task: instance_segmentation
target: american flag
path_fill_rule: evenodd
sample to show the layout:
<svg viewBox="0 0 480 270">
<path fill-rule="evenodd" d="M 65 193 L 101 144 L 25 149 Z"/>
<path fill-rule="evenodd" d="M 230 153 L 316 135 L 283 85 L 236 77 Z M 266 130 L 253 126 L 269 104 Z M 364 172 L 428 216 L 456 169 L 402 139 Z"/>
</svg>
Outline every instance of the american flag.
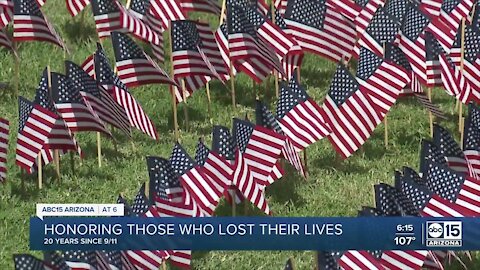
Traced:
<svg viewBox="0 0 480 270">
<path fill-rule="evenodd" d="M 438 41 L 435 38 L 430 32 L 425 32 L 424 35 L 426 52 L 426 76 L 427 80 L 425 86 L 428 87 L 442 86 L 441 69 L 440 60 L 440 56 L 444 52 Z"/>
<path fill-rule="evenodd" d="M 130 137 L 131 132 L 129 120 L 123 108 L 111 97 L 109 93 L 92 78 L 80 67 L 74 63 L 69 61 L 65 61 L 66 76 L 79 91 L 85 101 L 99 117 L 104 122 L 112 125 L 116 127 Z"/>
<path fill-rule="evenodd" d="M 0 29 L 0 46 L 3 47 L 4 47 L 10 50 L 13 50 L 13 45 L 10 39 L 5 31 L 5 29 Z"/>
<path fill-rule="evenodd" d="M 480 33 L 479 28 L 468 25 L 465 28 L 465 32 L 463 68 L 463 74 L 470 86 L 471 93 L 463 93 L 459 100 L 465 101 L 465 103 L 472 101 L 476 102 L 480 101 L 480 58 L 478 57 L 480 53 Z M 457 35 L 457 38 L 450 53 L 451 59 L 460 70 L 462 70 L 462 48 L 461 35 Z"/>
<path fill-rule="evenodd" d="M 185 202 L 175 202 L 168 200 L 163 199 L 159 196 L 155 196 L 154 199 L 156 209 L 160 217 L 203 217 L 203 214 L 200 209 L 196 203 L 188 204 L 183 203 Z"/>
<path fill-rule="evenodd" d="M 214 125 L 212 131 L 212 151 L 217 154 L 222 158 L 226 159 L 232 166 L 234 165 L 235 155 L 235 149 L 236 145 L 233 136 L 232 137 L 230 131 L 227 127 L 216 125 Z M 234 200 L 237 204 L 243 201 L 243 196 L 241 192 L 233 185 L 231 185 L 224 194 L 227 202 L 232 203 Z"/>
<path fill-rule="evenodd" d="M 221 7 L 218 2 L 219 1 L 213 0 L 179 0 L 181 8 L 186 12 L 204 12 L 211 13 L 216 15 L 220 15 L 221 11 Z"/>
<path fill-rule="evenodd" d="M 232 164 L 226 158 L 215 152 L 210 150 L 203 142 L 201 138 L 197 144 L 195 155 L 195 162 L 200 166 L 202 166 L 203 171 L 207 176 L 212 184 L 213 189 L 218 197 L 222 197 L 225 192 L 232 184 L 233 171 Z"/>
<path fill-rule="evenodd" d="M 427 164 L 431 162 L 436 162 L 435 163 L 447 165 L 447 162 L 445 157 L 441 152 L 439 148 L 432 142 L 428 140 L 423 139 L 422 141 L 420 155 L 420 166 L 419 170 L 424 176 L 428 169 L 428 168 Z"/>
<path fill-rule="evenodd" d="M 429 23 L 429 19 L 426 15 L 422 13 L 416 5 L 409 2 L 399 35 L 397 37 L 396 43 L 398 43 L 398 47 L 402 50 L 410 63 L 413 71 L 421 82 L 426 85 L 427 84 L 426 49 L 425 33 L 424 32 Z"/>
<path fill-rule="evenodd" d="M 100 44 L 97 44 L 97 50 L 95 54 L 95 70 L 97 82 L 105 88 L 116 101 L 124 110 L 129 120 L 131 126 L 136 128 L 156 140 L 158 139 L 158 135 L 153 123 L 140 105 L 127 88 L 114 73 L 102 48 Z"/>
<path fill-rule="evenodd" d="M 147 159 L 147 167 L 149 175 L 150 197 L 152 198 L 156 197 L 174 202 L 183 202 L 184 190 L 180 183 L 179 179 L 174 170 L 169 160 L 159 157 L 149 156 L 145 159 Z"/>
<path fill-rule="evenodd" d="M 149 7 L 150 7 L 150 0 L 132 0 L 130 6 L 129 13 L 133 16 L 143 21 L 147 25 L 154 31 L 158 34 L 158 38 L 160 39 L 160 43 L 157 45 L 151 42 L 152 53 L 158 60 L 162 65 L 164 62 L 163 33 L 164 31 L 161 21 L 155 18 Z"/>
<path fill-rule="evenodd" d="M 53 154 L 51 150 L 61 150 L 62 152 L 71 151 L 76 151 L 82 156 L 81 150 L 71 131 L 63 119 L 59 115 L 54 105 L 48 83 L 48 71 L 45 69 L 36 91 L 36 95 L 33 102 L 34 104 L 39 105 L 43 108 L 55 114 L 56 118 L 55 125 L 43 146 L 42 155 L 44 156 L 45 162 L 54 160 Z"/>
<path fill-rule="evenodd" d="M 468 107 L 468 115 L 465 119 L 464 128 L 464 132 L 463 149 L 465 157 L 472 168 L 474 175 L 480 176 L 480 112 L 478 107 L 471 102 Z"/>
<path fill-rule="evenodd" d="M 95 269 L 95 253 L 91 251 L 65 251 L 61 254 L 66 263 L 71 269 L 80 270 L 88 270 Z"/>
<path fill-rule="evenodd" d="M 16 153 L 16 164 L 27 171 L 27 172 L 32 174 L 34 165 L 42 166 L 42 164 L 38 164 L 36 159 L 51 135 L 52 131 L 55 127 L 58 117 L 56 114 L 21 97 L 19 97 L 19 122 Z M 48 161 L 47 159 L 42 162 Z"/>
<path fill-rule="evenodd" d="M 360 55 L 356 74 L 358 83 L 360 84 L 360 91 L 369 95 L 373 103 L 374 109 L 377 113 L 379 118 L 383 118 L 394 104 L 396 101 L 401 91 L 407 84 L 410 80 L 406 70 L 393 62 L 386 61 L 368 49 L 364 48 L 360 48 Z"/>
<path fill-rule="evenodd" d="M 223 82 L 229 79 L 230 75 L 229 68 L 229 63 L 223 59 L 220 48 L 216 41 L 216 39 L 208 23 L 197 22 L 196 23 L 200 38 L 202 42 L 201 43 L 200 51 L 203 58 L 206 63 L 212 65 L 208 67 L 217 78 Z"/>
<path fill-rule="evenodd" d="M 467 174 L 472 173 L 472 169 L 465 157 L 462 150 L 453 137 L 446 129 L 436 124 L 435 123 L 433 130 L 433 141 L 438 148 L 440 152 L 445 158 L 449 167 L 454 170 L 463 173 Z"/>
<path fill-rule="evenodd" d="M 162 32 L 158 32 L 154 29 L 146 22 L 138 18 L 129 11 L 118 2 L 117 3 L 118 9 L 120 12 L 120 16 L 121 26 L 122 32 L 127 32 L 131 34 L 135 37 L 139 39 L 149 43 L 153 46 L 163 46 L 163 39 Z"/>
<path fill-rule="evenodd" d="M 12 21 L 13 17 L 13 9 L 14 5 L 13 1 L 7 0 L 0 0 L 0 28 L 4 28 L 6 26 Z"/>
<path fill-rule="evenodd" d="M 95 131 L 104 133 L 111 136 L 111 133 L 107 129 L 104 124 L 90 106 L 85 103 L 79 91 L 65 75 L 53 72 L 51 74 L 51 83 L 52 99 L 55 105 L 56 110 L 65 122 L 67 126 L 72 132 L 87 131 Z"/>
<path fill-rule="evenodd" d="M 133 40 L 126 35 L 118 32 L 113 32 L 111 36 L 115 54 L 116 64 L 118 71 L 118 76 L 127 87 L 134 87 L 152 83 L 167 84 L 175 84 L 168 76 L 165 71 L 160 68 Z M 181 97 L 181 93 L 176 93 L 177 97 Z"/>
<path fill-rule="evenodd" d="M 6 179 L 7 169 L 7 164 L 6 166 L 7 160 L 8 143 L 9 137 L 9 121 L 5 119 L 1 118 L 0 119 L 0 183 L 4 183 Z"/>
<path fill-rule="evenodd" d="M 456 98 L 465 104 L 468 103 L 471 96 L 472 89 L 468 81 L 462 73 L 463 73 L 451 60 L 446 54 L 440 54 L 441 78 L 445 89 L 448 94 Z"/>
<path fill-rule="evenodd" d="M 340 268 L 338 264 L 337 263 L 338 255 L 340 255 L 340 252 L 339 252 L 318 251 L 317 252 L 317 258 L 316 256 L 317 262 L 317 268 L 315 269 L 322 270 L 340 270 Z"/>
<path fill-rule="evenodd" d="M 128 259 L 137 269 L 150 270 L 157 270 L 164 261 L 169 255 L 169 252 L 165 251 L 155 250 L 137 250 L 133 251 L 129 250 L 125 252 Z M 145 194 L 145 183 L 140 188 L 133 202 L 132 207 L 131 216 L 140 217 L 158 217 L 158 212 L 152 207 L 151 203 Z"/>
<path fill-rule="evenodd" d="M 182 80 L 184 80 L 186 89 L 190 94 L 204 86 L 206 82 L 210 81 L 210 77 L 215 76 L 215 70 L 212 71 L 205 61 L 201 54 L 202 41 L 195 21 L 187 20 L 178 20 L 172 22 L 171 34 L 172 42 L 173 73 L 174 78 L 178 85 L 182 85 Z"/>
<path fill-rule="evenodd" d="M 434 19 L 429 27 L 429 31 L 435 34 L 435 36 L 438 40 L 446 52 L 449 53 L 454 43 L 456 35 L 459 29 L 462 19 L 466 19 L 469 15 L 475 2 L 470 0 L 444 0 L 441 6 L 440 12 L 439 16 Z M 442 31 L 435 31 L 441 27 Z M 443 25 L 447 26 L 448 32 Z"/>
<path fill-rule="evenodd" d="M 96 270 L 118 270 L 123 269 L 127 268 L 122 265 L 121 255 L 121 252 L 119 251 L 95 251 L 96 259 Z"/>
<path fill-rule="evenodd" d="M 90 77 L 94 78 L 95 76 L 95 72 L 94 57 L 95 55 L 93 54 L 89 56 L 88 56 L 86 60 L 81 64 L 82 69 L 86 72 L 87 72 Z"/>
<path fill-rule="evenodd" d="M 272 174 L 281 155 L 281 152 L 285 144 L 286 136 L 264 127 L 245 121 L 235 118 L 233 124 L 233 135 L 236 141 L 237 151 L 241 152 L 241 156 L 243 160 L 248 166 L 251 176 L 258 185 L 262 188 L 269 185 L 268 177 Z"/>
<path fill-rule="evenodd" d="M 356 57 L 358 57 L 360 53 L 360 48 L 364 47 L 370 50 L 379 56 L 383 56 L 385 54 L 383 46 L 385 42 L 387 44 L 393 42 L 400 29 L 400 25 L 389 15 L 388 15 L 384 9 L 379 9 L 375 14 L 370 23 L 362 34 L 359 35 L 359 39 L 355 46 L 354 55 Z"/>
<path fill-rule="evenodd" d="M 398 47 L 391 43 L 385 43 L 385 49 L 384 58 L 388 61 L 390 61 L 400 66 L 406 70 L 411 78 L 411 82 L 403 90 L 402 94 L 423 93 L 423 90 L 420 82 L 417 77 L 417 75 L 413 72 L 412 67 L 407 58 L 404 52 Z"/>
<path fill-rule="evenodd" d="M 228 40 L 228 34 L 227 23 L 222 23 L 215 32 L 214 35 L 215 40 L 218 46 L 220 55 L 228 70 L 230 76 L 230 70 L 232 74 L 234 76 L 235 76 L 237 72 L 234 66 L 231 66 L 230 56 L 230 52 Z M 226 78 L 226 80 L 228 79 L 230 78 Z"/>
<path fill-rule="evenodd" d="M 59 270 L 72 270 L 72 268 L 71 267 L 67 265 L 65 258 L 58 252 L 54 251 L 47 251 L 49 252 L 44 252 L 44 261 L 54 267 L 54 269 Z"/>
<path fill-rule="evenodd" d="M 275 0 L 274 2 L 274 6 L 275 8 L 279 13 L 282 17 L 285 14 L 288 2 L 288 0 Z"/>
<path fill-rule="evenodd" d="M 73 17 L 79 14 L 86 6 L 90 4 L 90 0 L 66 0 L 66 5 L 68 10 L 72 17 Z"/>
<path fill-rule="evenodd" d="M 330 134 L 331 130 L 327 125 L 322 115 L 322 110 L 316 102 L 311 98 L 308 95 L 305 88 L 299 84 L 295 74 L 290 80 L 288 84 L 282 84 L 280 95 L 276 108 L 276 116 L 282 130 L 298 151 L 300 151 Z"/>
<path fill-rule="evenodd" d="M 407 197 L 402 193 L 394 187 L 383 183 L 374 185 L 375 195 L 375 202 L 376 208 L 380 210 L 387 216 L 418 216 L 418 211 Z"/>
<path fill-rule="evenodd" d="M 242 194 L 243 196 L 268 215 L 270 215 L 270 210 L 267 202 L 265 196 L 265 192 L 263 188 L 255 181 L 250 170 L 249 166 L 243 156 L 242 152 L 238 148 L 235 152 L 235 161 L 233 179 L 233 183 L 238 189 Z"/>
<path fill-rule="evenodd" d="M 145 193 L 145 183 L 143 183 L 136 195 L 131 206 L 131 210 L 130 214 L 132 217 L 136 217 L 143 216 L 149 209 L 151 205 L 151 203 Z"/>
<path fill-rule="evenodd" d="M 415 206 L 420 212 L 421 216 L 428 217 L 461 217 L 476 216 L 475 212 L 465 207 L 442 198 L 438 195 L 435 194 L 426 187 L 418 184 L 409 179 L 401 179 L 401 189 L 404 194 L 410 199 Z"/>
<path fill-rule="evenodd" d="M 126 31 L 121 27 L 122 22 L 120 19 L 120 11 L 118 7 L 118 2 L 115 0 L 92 0 L 92 9 L 94 17 L 97 33 L 100 40 L 111 35 L 111 32 L 116 31 Z"/>
<path fill-rule="evenodd" d="M 258 9 L 253 6 L 249 6 L 246 10 L 247 17 L 249 21 L 253 25 L 256 30 L 257 34 L 262 41 L 269 45 L 269 47 L 273 48 L 278 59 L 282 62 L 284 77 L 289 78 L 292 76 L 292 71 L 297 67 L 301 65 L 301 60 L 303 57 L 303 52 L 301 47 L 292 35 L 285 32 L 279 24 L 284 24 L 284 28 L 287 28 L 285 23 L 279 15 L 275 18 L 275 24 L 271 19 L 271 14 L 268 16 L 264 16 Z M 299 57 L 300 62 L 292 62 L 291 60 Z"/>
<path fill-rule="evenodd" d="M 150 8 L 149 12 L 157 19 L 161 21 L 163 29 L 168 29 L 170 25 L 170 21 L 179 20 L 186 20 L 185 12 L 182 8 L 180 2 L 175 0 L 150 0 Z"/>
<path fill-rule="evenodd" d="M 248 14 L 248 7 L 243 7 L 240 5 L 232 3 L 227 7 L 228 40 L 229 52 L 230 59 L 235 67 L 237 69 L 245 73 L 259 84 L 275 69 L 283 75 L 283 70 L 277 57 L 263 40 L 259 38 L 254 25 L 249 21 Z"/>
<path fill-rule="evenodd" d="M 157 210 L 159 217 L 203 217 L 203 214 L 195 203 L 190 204 L 186 204 L 182 202 L 173 202 L 164 200 L 158 197 L 155 197 L 156 210 Z M 170 257 L 170 262 L 174 265 L 181 268 L 186 268 L 190 269 L 191 259 L 191 250 L 176 250 L 171 253 Z"/>
<path fill-rule="evenodd" d="M 366 270 L 383 270 L 385 269 L 380 260 L 381 253 L 377 255 L 378 254 L 371 254 L 373 253 L 368 251 L 362 250 L 361 251 L 355 250 L 351 250 L 344 252 L 342 256 L 337 260 L 338 264 L 342 269 L 347 270 L 353 270 L 357 269 Z"/>
<path fill-rule="evenodd" d="M 369 25 L 372 19 L 379 8 L 384 5 L 384 0 L 371 0 L 367 1 L 363 0 L 359 0 L 353 1 L 348 0 L 346 1 L 329 1 L 328 4 L 331 4 L 336 10 L 354 23 L 357 33 L 361 35 Z"/>
<path fill-rule="evenodd" d="M 53 27 L 48 21 L 40 9 L 40 5 L 34 0 L 14 0 L 14 14 L 13 18 L 14 22 L 13 29 L 14 29 L 13 38 L 14 42 L 31 41 L 44 41 L 49 42 L 61 47 L 62 49 L 66 49 L 65 45 L 62 40 Z"/>
<path fill-rule="evenodd" d="M 315 1 L 305 0 L 289 0 L 285 14 L 285 22 L 288 27 L 287 33 L 291 33 L 303 49 L 312 53 L 317 54 L 330 60 L 335 62 L 339 62 L 344 58 L 347 62 L 350 58 L 356 41 L 356 32 L 348 20 L 344 17 L 334 8 L 326 4 L 326 0 Z"/>
<path fill-rule="evenodd" d="M 275 116 L 268 109 L 264 103 L 260 101 L 257 101 L 256 112 L 256 117 L 257 125 L 260 125 L 272 130 L 280 134 L 284 134 Z M 305 170 L 302 162 L 296 148 L 295 148 L 294 144 L 288 136 L 284 146 L 282 149 L 282 155 L 301 175 L 305 177 Z"/>
<path fill-rule="evenodd" d="M 427 14 L 432 17 L 436 17 L 440 15 L 441 7 L 442 9 L 442 4 L 443 0 L 421 0 L 416 2 L 420 3 L 419 4 L 421 9 Z"/>
<path fill-rule="evenodd" d="M 480 182 L 476 179 L 466 176 L 466 177 L 451 170 L 444 165 L 431 162 L 427 164 L 428 168 L 426 177 L 427 187 L 433 192 L 437 194 L 444 199 L 462 206 L 469 209 L 477 214 L 476 216 L 480 215 Z"/>
<path fill-rule="evenodd" d="M 330 86 L 329 91 L 324 103 L 322 112 L 325 120 L 331 130 L 331 132 L 328 138 L 336 150 L 342 157 L 346 158 L 353 154 L 370 136 L 375 128 L 381 121 L 373 103 L 368 94 L 360 90 L 360 85 L 348 70 L 341 63 L 337 68 Z"/>
<path fill-rule="evenodd" d="M 188 204 L 195 202 L 207 216 L 211 216 L 219 202 L 220 197 L 215 190 L 215 186 L 209 178 L 203 171 L 203 169 L 192 159 L 181 145 L 177 143 L 174 148 L 170 157 L 170 161 L 174 170 L 179 177 L 181 183 L 185 190 L 185 203 Z"/>
<path fill-rule="evenodd" d="M 42 260 L 35 257 L 29 254 L 14 254 L 13 257 L 15 270 L 66 270 L 64 269 L 58 269 L 55 267 L 47 263 Z"/>
<path fill-rule="evenodd" d="M 290 79 L 294 74 L 295 70 L 300 68 L 302 64 L 304 55 L 303 51 L 298 50 L 303 50 L 295 39 L 295 37 L 290 33 L 287 30 L 288 27 L 284 19 L 281 15 L 278 10 L 275 10 L 274 15 L 274 19 L 271 12 L 268 13 L 270 20 L 274 21 L 276 25 L 286 33 L 290 38 L 290 39 L 294 41 L 296 45 L 294 46 L 292 51 L 287 53 L 286 56 L 281 59 L 281 63 L 285 74 L 284 80 Z"/>
</svg>

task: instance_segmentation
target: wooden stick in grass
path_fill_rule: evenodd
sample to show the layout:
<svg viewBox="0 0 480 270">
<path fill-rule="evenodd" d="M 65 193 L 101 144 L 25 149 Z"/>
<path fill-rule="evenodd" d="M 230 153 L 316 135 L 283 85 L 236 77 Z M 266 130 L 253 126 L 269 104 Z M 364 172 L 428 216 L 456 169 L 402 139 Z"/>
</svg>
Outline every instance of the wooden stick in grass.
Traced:
<svg viewBox="0 0 480 270">
<path fill-rule="evenodd" d="M 433 137 L 433 115 L 431 111 L 429 109 L 429 120 L 430 132 L 430 136 Z M 432 89 L 430 86 L 427 91 L 428 98 L 431 103 L 432 101 Z"/>
<path fill-rule="evenodd" d="M 308 165 L 307 148 L 303 149 L 303 158 L 305 173 L 305 177 L 307 181 L 308 179 Z M 300 67 L 297 67 L 296 71 L 297 73 L 297 80 L 300 85 Z"/>
<path fill-rule="evenodd" d="M 209 118 L 210 124 L 213 124 L 213 121 L 211 109 L 211 102 L 210 85 L 208 81 L 206 84 L 206 90 L 207 98 L 208 104 L 207 102 L 207 107 Z"/>
<path fill-rule="evenodd" d="M 97 149 L 98 165 L 99 169 L 102 165 L 102 157 L 101 140 L 101 133 L 99 132 L 97 132 Z M 96 79 L 96 72 L 94 72 L 93 74 L 94 76 L 95 81 Z M 102 40 L 100 40 L 100 43 L 102 43 Z M 94 62 L 95 58 L 95 56 L 93 59 Z"/>
<path fill-rule="evenodd" d="M 174 122 L 174 127 L 175 141 L 179 141 L 179 134 L 177 110 L 177 103 L 175 93 L 175 86 L 170 84 L 169 87 L 171 93 L 172 99 L 173 118 Z M 170 75 L 172 79 L 174 76 L 173 63 L 173 59 L 172 50 L 173 52 L 172 45 L 172 35 L 171 28 L 173 27 L 169 27 L 169 36 L 170 40 L 169 44 L 170 60 L 171 69 L 170 67 Z M 183 94 L 183 90 L 182 88 L 182 92 Z"/>
<path fill-rule="evenodd" d="M 54 161 L 56 172 L 57 179 L 59 182 L 61 178 L 60 169 L 60 162 L 59 151 L 60 150 L 56 149 L 54 151 Z M 51 70 L 49 65 L 47 65 L 47 78 L 48 94 L 50 97 L 51 99 L 51 94 L 52 90 L 51 89 L 52 87 Z"/>
<path fill-rule="evenodd" d="M 43 182 L 42 159 L 42 155 L 41 150 L 38 154 L 37 159 L 37 165 L 38 173 L 37 171 L 38 177 L 38 188 L 41 189 L 43 188 Z"/>
<path fill-rule="evenodd" d="M 189 131 L 189 117 L 187 103 L 186 91 L 187 93 L 185 79 L 182 79 L 181 82 L 181 87 L 183 103 L 183 109 L 185 121 L 185 130 Z M 173 67 L 172 68 L 173 70 Z"/>
<path fill-rule="evenodd" d="M 15 56 L 14 62 L 15 60 L 15 84 L 14 89 L 16 97 L 18 98 L 19 94 L 20 75 L 20 59 L 18 54 L 16 53 L 18 44 L 16 41 L 13 41 L 13 49 L 15 53 L 14 58 Z"/>
</svg>

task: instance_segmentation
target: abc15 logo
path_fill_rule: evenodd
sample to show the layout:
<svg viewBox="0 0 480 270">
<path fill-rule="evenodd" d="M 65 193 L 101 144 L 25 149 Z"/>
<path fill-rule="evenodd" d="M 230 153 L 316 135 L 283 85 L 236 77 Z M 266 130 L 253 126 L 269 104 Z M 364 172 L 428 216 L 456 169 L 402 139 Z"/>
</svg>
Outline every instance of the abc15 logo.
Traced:
<svg viewBox="0 0 480 270">
<path fill-rule="evenodd" d="M 462 221 L 430 221 L 426 223 L 427 233 L 427 239 L 434 239 L 455 240 L 462 240 Z"/>
</svg>

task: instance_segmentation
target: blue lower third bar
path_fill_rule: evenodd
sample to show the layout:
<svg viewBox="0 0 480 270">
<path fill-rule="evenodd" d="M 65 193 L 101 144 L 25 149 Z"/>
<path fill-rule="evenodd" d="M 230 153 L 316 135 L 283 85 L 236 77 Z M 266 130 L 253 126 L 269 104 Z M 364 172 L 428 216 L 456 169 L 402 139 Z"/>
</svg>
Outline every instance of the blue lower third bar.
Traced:
<svg viewBox="0 0 480 270">
<path fill-rule="evenodd" d="M 406 217 L 393 218 L 373 217 L 340 218 L 270 217 L 244 217 L 176 218 L 84 217 L 44 218 L 32 217 L 30 221 L 30 247 L 34 250 L 425 250 L 480 250 L 480 218 L 428 218 Z"/>
</svg>

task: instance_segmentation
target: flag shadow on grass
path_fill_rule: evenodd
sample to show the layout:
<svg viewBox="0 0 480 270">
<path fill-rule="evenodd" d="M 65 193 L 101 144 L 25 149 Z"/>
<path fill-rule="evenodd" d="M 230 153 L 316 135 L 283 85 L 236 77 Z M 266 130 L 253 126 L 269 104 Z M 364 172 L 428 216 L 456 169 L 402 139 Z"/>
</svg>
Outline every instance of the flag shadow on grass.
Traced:
<svg viewBox="0 0 480 270">
<path fill-rule="evenodd" d="M 64 24 L 62 28 L 66 35 L 67 39 L 68 40 L 72 41 L 78 44 L 79 43 L 87 41 L 94 39 L 96 39 L 96 31 L 95 27 L 90 24 L 86 24 L 85 21 L 82 23 L 78 21 L 74 20 L 67 20 Z"/>
<path fill-rule="evenodd" d="M 306 183 L 304 178 L 287 162 L 284 162 L 284 169 L 285 173 L 283 177 L 275 182 L 267 188 L 267 197 L 271 197 L 270 201 L 274 201 L 280 204 L 284 204 L 288 202 L 292 202 L 296 206 L 301 206 L 305 204 L 304 197 L 300 196 L 296 189 L 298 185 L 302 185 Z M 271 210 L 275 213 L 275 208 Z"/>
</svg>

